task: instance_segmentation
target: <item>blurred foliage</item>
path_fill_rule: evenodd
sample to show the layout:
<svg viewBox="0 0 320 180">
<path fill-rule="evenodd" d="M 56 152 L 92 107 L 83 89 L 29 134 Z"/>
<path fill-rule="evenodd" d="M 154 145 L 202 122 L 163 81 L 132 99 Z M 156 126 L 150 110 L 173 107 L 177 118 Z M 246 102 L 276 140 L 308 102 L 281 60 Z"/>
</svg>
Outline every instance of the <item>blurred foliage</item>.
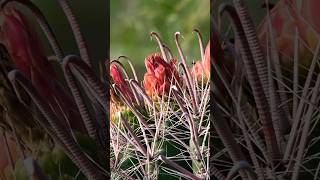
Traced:
<svg viewBox="0 0 320 180">
<path fill-rule="evenodd" d="M 204 43 L 208 42 L 210 27 L 210 4 L 209 0 L 203 0 L 199 1 L 191 0 L 140 0 L 136 1 L 128 0 L 115 0 L 110 3 L 111 9 L 111 38 L 110 36 L 111 42 L 111 58 L 114 59 L 121 55 L 129 56 L 133 61 L 140 79 L 145 71 L 144 64 L 144 58 L 148 55 L 159 50 L 155 41 L 150 38 L 150 32 L 153 31 L 157 32 L 161 37 L 164 43 L 170 47 L 176 57 L 178 56 L 174 40 L 174 33 L 178 31 L 182 34 L 183 38 L 181 42 L 184 50 L 185 50 L 188 61 L 191 62 L 200 59 L 200 54 L 198 42 L 193 29 L 199 29 L 202 33 L 204 39 Z"/>
</svg>

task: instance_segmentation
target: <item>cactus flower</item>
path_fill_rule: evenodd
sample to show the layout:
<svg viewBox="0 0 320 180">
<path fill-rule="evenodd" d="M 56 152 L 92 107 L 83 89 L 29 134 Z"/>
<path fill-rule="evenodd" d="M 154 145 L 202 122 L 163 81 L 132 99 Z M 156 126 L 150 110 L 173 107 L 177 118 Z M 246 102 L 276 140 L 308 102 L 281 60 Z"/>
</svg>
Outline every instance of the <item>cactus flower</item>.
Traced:
<svg viewBox="0 0 320 180">
<path fill-rule="evenodd" d="M 71 126 L 76 129 L 83 131 L 84 129 L 83 123 L 79 121 L 79 114 L 77 113 L 75 104 L 67 93 L 63 90 L 61 85 L 59 84 L 57 76 L 52 66 L 43 52 L 41 43 L 36 34 L 28 23 L 24 15 L 12 7 L 10 7 L 5 9 L 2 15 L 3 21 L 1 25 L 1 41 L 6 47 L 16 68 L 20 70 L 21 73 L 29 79 L 42 97 L 47 100 L 47 101 L 57 114 L 60 120 L 65 123 L 65 115 L 69 118 Z"/>
<path fill-rule="evenodd" d="M 13 8 L 7 8 L 4 14 L 1 34 L 2 39 L 8 50 L 17 68 L 26 76 L 30 78 L 32 77 L 32 71 L 38 71 L 35 73 L 39 73 L 51 79 L 56 79 L 56 75 L 53 69 L 46 57 L 42 49 L 42 46 L 35 32 L 28 23 L 24 16 L 18 11 Z"/>
<path fill-rule="evenodd" d="M 202 80 L 206 82 L 209 80 L 210 76 L 210 41 L 209 41 L 206 47 L 205 52 L 204 60 L 201 61 L 197 61 L 192 68 L 191 72 L 192 72 L 193 77 L 199 82 L 203 81 Z"/>
<path fill-rule="evenodd" d="M 283 56 L 287 58 L 292 59 L 294 55 L 294 46 L 295 32 L 297 28 L 299 35 L 297 36 L 305 43 L 301 43 L 299 49 L 300 59 L 304 60 L 300 64 L 307 65 L 310 63 L 312 55 L 308 49 L 315 50 L 317 43 L 318 36 L 320 32 L 320 24 L 317 19 L 318 15 L 318 8 L 320 4 L 318 0 L 305 0 L 301 1 L 301 5 L 297 6 L 293 0 L 280 0 L 272 10 L 271 9 L 270 17 L 276 44 L 279 51 Z M 267 33 L 268 26 L 267 19 L 265 19 L 260 26 L 258 32 L 263 45 L 267 44 L 266 43 Z"/>
<path fill-rule="evenodd" d="M 161 56 L 158 52 L 149 56 L 145 59 L 145 64 L 147 71 L 144 76 L 144 86 L 147 94 L 151 97 L 161 96 L 167 93 L 170 89 L 170 85 L 178 83 L 180 81 L 180 77 L 176 68 L 176 60 L 173 59 L 169 61 L 171 62 L 166 62 Z"/>
<path fill-rule="evenodd" d="M 134 96 L 129 87 L 129 86 L 128 82 L 124 79 L 123 75 L 120 71 L 118 67 L 114 64 L 111 64 L 110 67 L 110 75 L 112 80 L 121 93 L 128 99 L 132 101 L 133 101 Z"/>
</svg>

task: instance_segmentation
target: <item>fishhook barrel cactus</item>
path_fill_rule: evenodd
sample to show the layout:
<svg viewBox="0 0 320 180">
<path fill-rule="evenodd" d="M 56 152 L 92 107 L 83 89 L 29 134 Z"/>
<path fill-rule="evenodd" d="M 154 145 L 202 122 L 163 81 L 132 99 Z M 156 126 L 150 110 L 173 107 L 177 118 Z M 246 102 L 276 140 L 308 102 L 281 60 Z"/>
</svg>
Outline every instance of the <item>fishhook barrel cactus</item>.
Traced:
<svg viewBox="0 0 320 180">
<path fill-rule="evenodd" d="M 320 78 L 317 65 L 319 60 L 319 38 L 308 39 L 310 32 L 313 38 L 314 31 L 308 31 L 312 27 L 306 25 L 306 21 L 315 26 L 311 19 L 307 17 L 309 13 L 305 10 L 299 11 L 300 6 L 289 0 L 281 0 L 267 14 L 259 28 L 255 27 L 246 4 L 245 0 L 233 0 L 233 4 L 222 4 L 219 9 L 219 15 L 228 17 L 234 36 L 234 43 L 230 42 L 227 35 L 218 29 L 215 22 L 211 22 L 216 35 L 217 33 L 218 40 L 224 44 L 224 51 L 231 55 L 234 62 L 234 70 L 231 74 L 225 73 L 223 65 L 212 53 L 213 69 L 222 83 L 223 87 L 213 81 L 213 105 L 210 118 L 215 130 L 213 134 L 213 155 L 209 157 L 213 165 L 210 168 L 212 176 L 218 179 L 231 179 L 237 177 L 244 179 L 317 179 L 319 175 L 319 158 L 317 149 L 319 145 L 318 138 L 320 133 L 316 130 L 319 126 L 319 96 Z M 225 98 L 230 101 L 222 101 L 218 93 L 221 88 L 226 90 Z M 306 46 L 310 46 L 310 56 L 300 55 L 304 50 Z M 303 7 L 308 4 L 316 3 L 312 0 L 300 1 Z M 306 72 L 304 78 L 299 78 L 303 65 Z M 292 66 L 287 63 L 290 58 Z M 299 43 L 305 43 L 301 47 Z"/>
<path fill-rule="evenodd" d="M 179 32 L 175 34 L 175 41 L 182 61 L 178 66 L 177 60 L 170 51 L 163 43 L 157 33 L 153 32 L 150 35 L 155 38 L 161 52 L 150 55 L 145 59 L 145 63 L 147 71 L 144 77 L 144 81 L 141 84 L 137 79 L 128 77 L 129 72 L 124 68 L 124 63 L 119 59 L 111 61 L 110 68 L 111 76 L 113 84 L 111 90 L 114 94 L 112 102 L 111 126 L 112 168 L 114 171 L 112 174 L 112 179 L 122 179 L 124 175 L 128 179 L 163 179 L 167 178 L 174 179 L 184 178 L 191 179 L 209 179 L 209 130 L 210 126 L 209 117 L 209 68 L 206 63 L 210 60 L 209 43 L 206 54 L 203 47 L 203 42 L 199 31 L 195 31 L 199 40 L 201 59 L 201 67 L 196 67 L 190 68 L 187 64 L 185 53 L 182 49 L 179 40 L 180 36 Z M 134 68 L 131 68 L 132 74 L 136 74 Z M 201 80 L 199 77 L 200 73 L 202 76 Z M 125 58 L 131 64 L 129 59 Z M 127 96 L 131 94 L 134 96 Z"/>
<path fill-rule="evenodd" d="M 209 179 L 209 127 L 209 80 L 210 42 L 205 51 L 201 35 L 197 29 L 195 33 L 199 44 L 200 61 L 192 68 L 180 44 L 180 32 L 173 35 L 180 56 L 174 57 L 169 48 L 164 45 L 157 33 L 150 33 L 159 46 L 160 52 L 148 56 L 145 61 L 147 71 L 142 82 L 139 82 L 129 58 L 122 56 L 116 60 L 106 62 L 106 71 L 110 78 L 99 78 L 103 72 L 97 72 L 93 69 L 89 51 L 72 9 L 67 0 L 57 0 L 65 14 L 73 32 L 79 51 L 80 57 L 73 55 L 66 55 L 47 20 L 39 8 L 29 0 L 1 0 L 1 17 L 3 21 L 0 32 L 1 54 L 1 118 L 0 125 L 2 134 L 1 145 L 7 156 L 1 156 L 1 178 L 10 179 L 108 179 L 161 179 L 165 178 L 176 179 Z M 42 49 L 42 43 L 24 15 L 14 7 L 17 3 L 30 10 L 46 37 L 55 55 L 51 63 Z M 56 63 L 62 70 L 68 88 L 62 86 L 52 63 Z M 129 62 L 134 78 L 129 77 L 123 59 Z"/>
</svg>

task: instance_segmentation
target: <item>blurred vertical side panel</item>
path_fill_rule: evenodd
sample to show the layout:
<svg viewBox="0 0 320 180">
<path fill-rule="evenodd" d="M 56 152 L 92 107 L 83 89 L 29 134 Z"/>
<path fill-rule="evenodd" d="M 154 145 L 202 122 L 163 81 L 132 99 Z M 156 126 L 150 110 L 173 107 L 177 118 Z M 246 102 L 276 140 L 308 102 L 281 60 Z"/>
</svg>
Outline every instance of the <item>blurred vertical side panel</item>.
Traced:
<svg viewBox="0 0 320 180">
<path fill-rule="evenodd" d="M 77 1 L 59 0 L 43 1 L 39 0 L 9 1 L 1 1 L 0 24 L 0 173 L 0 179 L 100 179 L 110 179 L 110 163 L 109 102 L 110 98 L 109 91 L 108 73 L 109 53 L 110 5 L 109 1 L 92 1 L 81 0 Z"/>
</svg>

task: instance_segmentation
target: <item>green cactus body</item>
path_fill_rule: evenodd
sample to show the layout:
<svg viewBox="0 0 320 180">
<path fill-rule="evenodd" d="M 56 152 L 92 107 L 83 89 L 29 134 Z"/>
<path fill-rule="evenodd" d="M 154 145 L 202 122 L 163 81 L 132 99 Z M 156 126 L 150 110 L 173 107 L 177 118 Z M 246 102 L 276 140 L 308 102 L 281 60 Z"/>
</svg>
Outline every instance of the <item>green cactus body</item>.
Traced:
<svg viewBox="0 0 320 180">
<path fill-rule="evenodd" d="M 190 167 L 191 161 L 182 158 L 178 156 L 184 156 L 188 157 L 190 155 L 183 153 L 185 154 L 181 155 L 181 152 L 186 151 L 186 150 L 181 144 L 174 141 L 170 135 L 165 135 L 162 140 L 161 139 L 159 143 L 158 141 L 159 151 L 159 155 L 162 155 L 169 158 L 172 157 L 172 160 L 179 165 L 187 170 L 191 170 Z M 169 174 L 162 167 L 165 167 L 169 169 L 173 168 L 164 164 L 161 164 L 160 170 L 159 173 L 159 179 L 179 179 L 179 178 Z M 173 117 L 175 119 L 167 118 L 167 119 L 164 124 L 164 128 L 168 128 L 172 127 L 174 122 L 178 121 L 179 120 Z M 175 128 L 181 130 L 186 130 L 185 126 L 179 125 L 179 126 Z M 188 139 L 182 141 L 187 144 L 188 143 Z"/>
<path fill-rule="evenodd" d="M 194 174 L 201 175 L 203 173 L 203 169 L 205 168 L 203 165 L 203 163 L 206 163 L 199 160 L 202 159 L 198 157 L 198 153 L 194 143 L 195 142 L 190 139 L 190 143 L 189 141 L 191 156 L 193 156 L 194 157 L 192 161 L 192 169 Z M 203 142 L 204 138 L 203 137 L 199 137 L 198 140 L 199 145 L 201 146 Z M 206 148 L 207 148 L 207 146 L 203 147 Z M 204 143 L 207 144 L 207 143 L 208 142 Z"/>
</svg>

